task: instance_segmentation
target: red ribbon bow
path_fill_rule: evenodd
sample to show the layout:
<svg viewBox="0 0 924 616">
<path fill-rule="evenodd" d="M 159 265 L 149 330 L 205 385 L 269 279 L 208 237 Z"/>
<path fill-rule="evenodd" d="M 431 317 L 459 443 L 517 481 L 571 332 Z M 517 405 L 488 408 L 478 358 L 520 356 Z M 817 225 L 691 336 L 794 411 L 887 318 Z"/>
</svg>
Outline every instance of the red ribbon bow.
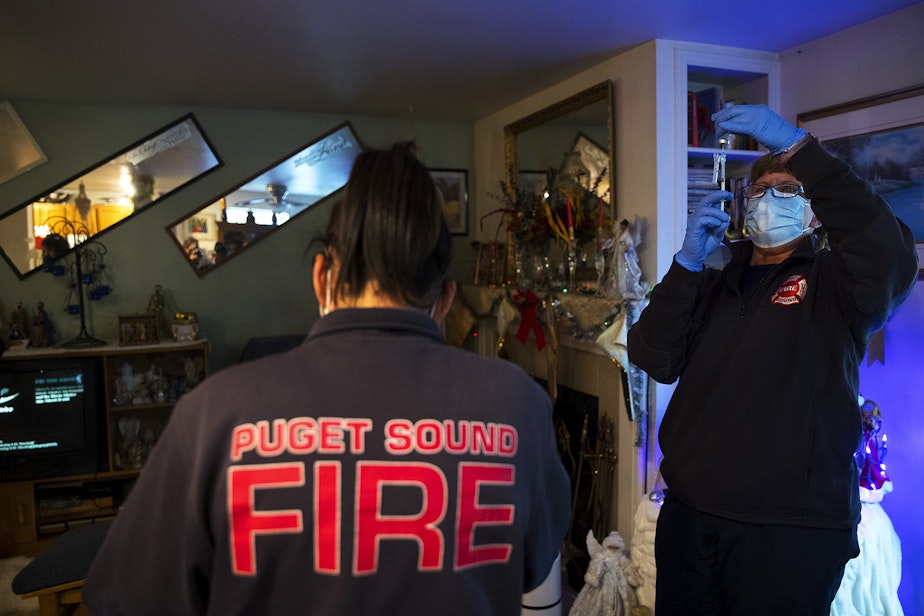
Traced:
<svg viewBox="0 0 924 616">
<path fill-rule="evenodd" d="M 518 290 L 514 296 L 514 301 L 521 315 L 521 322 L 518 330 L 516 336 L 521 343 L 525 345 L 531 331 L 535 333 L 536 341 L 537 351 L 541 351 L 545 345 L 545 337 L 544 330 L 537 320 L 536 308 L 539 303 L 539 299 L 530 289 L 524 293 Z"/>
</svg>

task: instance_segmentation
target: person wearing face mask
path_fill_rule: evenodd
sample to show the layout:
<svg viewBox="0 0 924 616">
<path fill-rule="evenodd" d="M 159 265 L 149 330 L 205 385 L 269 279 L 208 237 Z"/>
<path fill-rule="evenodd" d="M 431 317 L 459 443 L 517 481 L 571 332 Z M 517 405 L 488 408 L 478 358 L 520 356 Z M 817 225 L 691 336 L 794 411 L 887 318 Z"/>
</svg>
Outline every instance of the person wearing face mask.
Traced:
<svg viewBox="0 0 924 616">
<path fill-rule="evenodd" d="M 660 470 L 667 487 L 656 530 L 657 615 L 827 615 L 848 561 L 859 553 L 856 529 L 860 518 L 857 470 L 852 458 L 863 433 L 857 406 L 859 367 L 870 337 L 909 294 L 919 270 L 912 233 L 873 189 L 809 135 L 763 105 L 727 107 L 713 116 L 718 134 L 734 133 L 753 137 L 770 151 L 754 163 L 746 195 L 746 229 L 750 239 L 723 245 L 729 218 L 720 205 L 734 196 L 723 190 L 707 195 L 689 216 L 682 247 L 628 336 L 629 359 L 660 383 L 677 383 L 659 428 Z M 827 238 L 820 242 L 819 223 Z"/>
<path fill-rule="evenodd" d="M 302 346 L 214 373 L 177 403 L 168 425 L 111 529 L 83 587 L 83 597 L 92 614 L 336 615 L 520 615 L 524 593 L 562 575 L 554 565 L 570 522 L 570 482 L 557 452 L 550 397 L 520 367 L 500 359 L 483 357 L 447 344 L 439 328 L 456 292 L 450 273 L 452 239 L 442 214 L 442 197 L 412 143 L 399 143 L 388 149 L 364 151 L 357 157 L 341 200 L 334 206 L 324 238 L 325 249 L 315 257 L 311 278 L 321 313 Z"/>
</svg>

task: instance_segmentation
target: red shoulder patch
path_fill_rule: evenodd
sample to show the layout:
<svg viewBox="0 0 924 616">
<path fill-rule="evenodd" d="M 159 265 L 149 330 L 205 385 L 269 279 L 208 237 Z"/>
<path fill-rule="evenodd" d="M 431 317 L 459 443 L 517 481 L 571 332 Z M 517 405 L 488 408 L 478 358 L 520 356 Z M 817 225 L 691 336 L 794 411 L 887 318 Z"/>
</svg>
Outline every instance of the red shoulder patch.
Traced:
<svg viewBox="0 0 924 616">
<path fill-rule="evenodd" d="M 771 298 L 771 304 L 788 305 L 800 304 L 804 299 L 807 288 L 807 278 L 800 274 L 789 277 L 776 291 Z"/>
</svg>

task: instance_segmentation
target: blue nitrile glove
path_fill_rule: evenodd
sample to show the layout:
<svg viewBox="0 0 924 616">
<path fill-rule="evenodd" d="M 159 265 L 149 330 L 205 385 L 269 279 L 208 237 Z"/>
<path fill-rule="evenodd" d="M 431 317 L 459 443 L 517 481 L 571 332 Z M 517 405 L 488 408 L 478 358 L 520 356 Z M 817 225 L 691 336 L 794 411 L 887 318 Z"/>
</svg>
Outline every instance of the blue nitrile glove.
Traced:
<svg viewBox="0 0 924 616">
<path fill-rule="evenodd" d="M 700 201 L 688 218 L 687 227 L 681 249 L 675 256 L 677 263 L 691 271 L 697 272 L 702 271 L 704 262 L 721 244 L 730 220 L 729 214 L 720 209 L 720 204 L 724 201 L 729 201 L 733 199 L 733 194 L 727 191 L 719 190 L 707 195 Z"/>
<path fill-rule="evenodd" d="M 805 135 L 805 131 L 792 125 L 765 105 L 736 105 L 722 109 L 712 115 L 717 136 L 728 133 L 741 134 L 751 136 L 775 154 L 785 151 Z"/>
</svg>

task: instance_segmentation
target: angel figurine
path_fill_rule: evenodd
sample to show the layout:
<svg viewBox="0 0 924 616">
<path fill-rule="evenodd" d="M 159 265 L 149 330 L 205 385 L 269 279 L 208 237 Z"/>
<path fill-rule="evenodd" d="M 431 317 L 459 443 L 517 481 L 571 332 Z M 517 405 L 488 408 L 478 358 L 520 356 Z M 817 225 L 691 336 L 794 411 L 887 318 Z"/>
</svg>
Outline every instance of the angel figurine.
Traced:
<svg viewBox="0 0 924 616">
<path fill-rule="evenodd" d="M 860 397 L 860 407 L 863 424 L 863 436 L 860 447 L 855 454 L 855 460 L 858 470 L 861 498 L 862 502 L 880 502 L 885 494 L 892 491 L 892 483 L 887 473 L 884 459 L 887 449 L 887 436 L 881 432 L 882 416 L 879 408 L 876 402 Z"/>
<path fill-rule="evenodd" d="M 623 300 L 640 299 L 647 294 L 648 286 L 642 279 L 642 274 L 639 263 L 636 247 L 639 242 L 638 224 L 630 225 L 628 220 L 623 219 L 619 224 L 619 229 L 615 231 L 616 240 L 613 261 L 618 284 L 618 290 Z"/>
</svg>

